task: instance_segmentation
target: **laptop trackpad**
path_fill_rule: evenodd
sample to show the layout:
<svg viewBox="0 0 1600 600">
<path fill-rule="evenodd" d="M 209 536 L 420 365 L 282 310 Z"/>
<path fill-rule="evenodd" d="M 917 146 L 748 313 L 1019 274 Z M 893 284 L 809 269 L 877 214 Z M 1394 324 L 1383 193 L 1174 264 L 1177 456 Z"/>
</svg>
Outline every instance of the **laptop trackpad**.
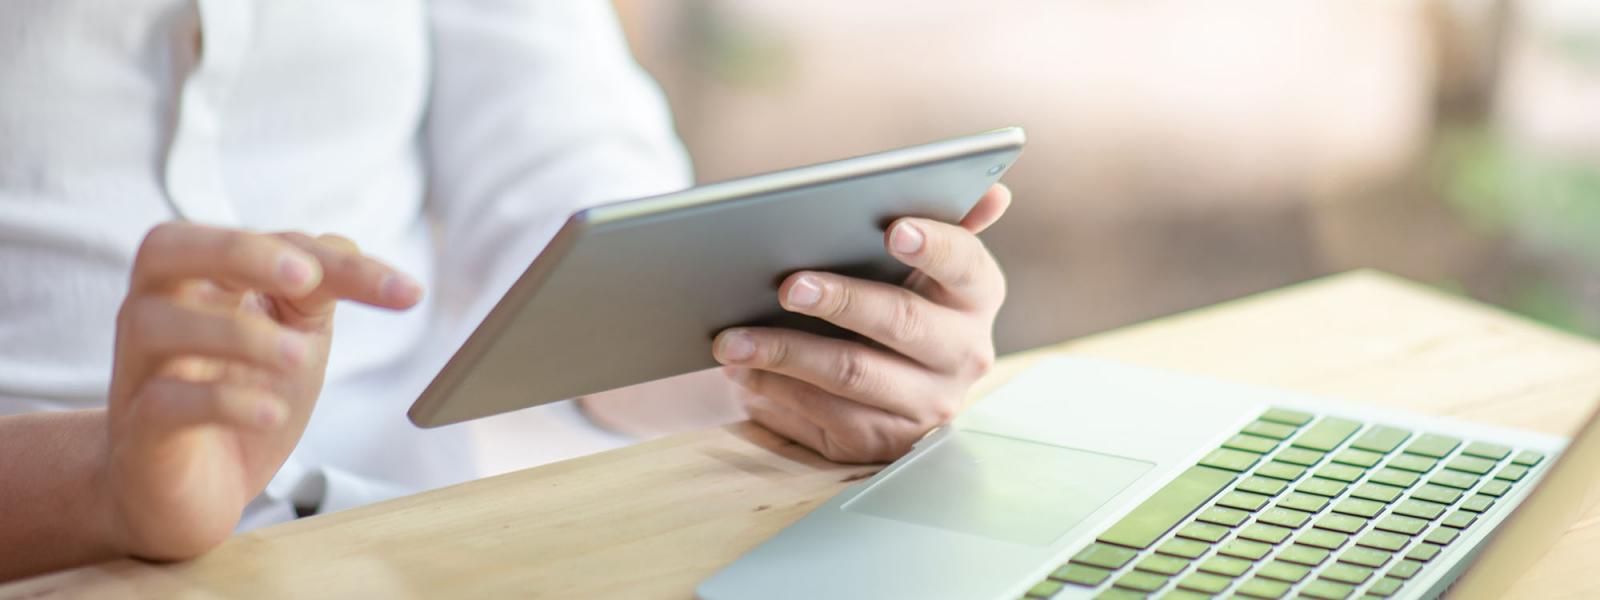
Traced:
<svg viewBox="0 0 1600 600">
<path fill-rule="evenodd" d="M 1037 546 L 1048 545 L 1151 469 L 1154 463 L 967 430 L 957 430 L 938 444 L 846 504 L 842 510 Z"/>
</svg>

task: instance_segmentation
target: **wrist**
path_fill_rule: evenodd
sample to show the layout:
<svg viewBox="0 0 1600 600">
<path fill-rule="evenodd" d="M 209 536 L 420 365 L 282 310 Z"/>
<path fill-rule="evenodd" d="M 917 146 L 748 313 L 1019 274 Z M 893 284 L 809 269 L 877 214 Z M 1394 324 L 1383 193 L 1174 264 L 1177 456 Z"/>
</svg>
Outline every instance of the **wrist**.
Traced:
<svg viewBox="0 0 1600 600">
<path fill-rule="evenodd" d="M 85 512 L 92 528 L 94 538 L 105 552 L 119 556 L 130 555 L 126 523 L 123 517 L 115 488 L 112 451 L 109 432 L 110 426 L 108 421 L 105 428 L 106 433 L 97 437 L 100 448 L 94 454 L 96 461 L 89 472 L 89 487 L 84 496 L 90 503 Z M 103 419 L 109 419 L 108 413 L 102 409 L 101 414 Z"/>
</svg>

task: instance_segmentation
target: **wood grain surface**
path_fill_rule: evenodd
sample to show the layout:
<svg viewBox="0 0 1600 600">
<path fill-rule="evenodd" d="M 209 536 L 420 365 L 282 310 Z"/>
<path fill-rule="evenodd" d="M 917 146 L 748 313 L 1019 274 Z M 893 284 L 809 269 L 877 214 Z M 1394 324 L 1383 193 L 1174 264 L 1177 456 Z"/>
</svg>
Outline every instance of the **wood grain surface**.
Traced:
<svg viewBox="0 0 1600 600">
<path fill-rule="evenodd" d="M 343 598 L 478 597 L 577 598 L 690 598 L 696 583 L 769 537 L 851 482 L 875 474 L 877 467 L 837 465 L 746 423 L 661 439 L 636 446 L 242 534 L 197 561 L 160 565 L 122 559 L 0 586 L 0 599 L 75 597 L 236 598 L 240 597 Z M 1443 295 L 1383 274 L 1354 272 L 1005 358 L 974 393 L 974 399 L 1047 353 L 1076 354 L 1317 394 L 1331 402 L 1395 407 L 1566 435 L 1600 396 L 1600 345 L 1529 323 L 1497 310 Z M 1583 519 L 1524 577 L 1513 593 L 1518 598 L 1600 598 L 1593 556 L 1600 553 L 1600 513 L 1592 502 Z"/>
</svg>

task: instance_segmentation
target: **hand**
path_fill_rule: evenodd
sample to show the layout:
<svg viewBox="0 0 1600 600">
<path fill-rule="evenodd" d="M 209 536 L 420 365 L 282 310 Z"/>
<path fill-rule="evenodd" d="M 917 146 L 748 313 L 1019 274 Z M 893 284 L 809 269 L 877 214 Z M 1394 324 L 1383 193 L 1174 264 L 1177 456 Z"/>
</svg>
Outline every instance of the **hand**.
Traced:
<svg viewBox="0 0 1600 600">
<path fill-rule="evenodd" d="M 347 299 L 397 310 L 415 305 L 423 291 L 413 280 L 360 253 L 352 242 L 332 235 L 314 239 L 301 233 L 261 234 L 182 223 L 166 223 L 151 230 L 138 251 L 127 296 L 118 315 L 113 373 L 108 403 L 109 447 L 103 478 L 114 540 L 122 552 L 150 559 L 181 559 L 195 556 L 223 541 L 233 530 L 245 505 L 262 491 L 299 440 L 323 383 L 336 299 Z"/>
<path fill-rule="evenodd" d="M 902 457 L 919 438 L 954 418 L 972 384 L 993 366 L 992 326 L 1005 295 L 1004 275 L 976 234 L 997 221 L 1011 202 L 1008 188 L 993 186 L 958 226 L 925 219 L 901 218 L 886 231 L 885 248 L 898 260 L 916 269 L 903 287 L 814 271 L 792 273 L 779 288 L 780 304 L 787 310 L 816 317 L 861 334 L 867 341 L 838 340 L 785 329 L 740 328 L 721 331 L 713 345 L 715 357 L 744 392 L 740 397 L 753 420 L 838 462 L 880 462 Z"/>
</svg>

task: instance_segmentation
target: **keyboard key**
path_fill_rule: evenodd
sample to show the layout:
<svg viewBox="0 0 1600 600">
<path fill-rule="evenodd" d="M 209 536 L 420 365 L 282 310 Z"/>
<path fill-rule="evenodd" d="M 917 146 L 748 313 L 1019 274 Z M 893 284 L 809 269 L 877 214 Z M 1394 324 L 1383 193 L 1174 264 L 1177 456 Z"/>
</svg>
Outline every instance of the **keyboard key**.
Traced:
<svg viewBox="0 0 1600 600">
<path fill-rule="evenodd" d="M 1418 480 L 1420 476 L 1415 473 L 1392 468 L 1385 468 L 1376 472 L 1371 476 L 1370 481 L 1404 488 L 1408 488 Z"/>
<path fill-rule="evenodd" d="M 1051 579 L 1088 587 L 1095 587 L 1107 579 L 1111 573 L 1111 571 L 1097 567 L 1073 563 L 1069 563 L 1062 566 L 1050 575 Z"/>
<path fill-rule="evenodd" d="M 1303 533 L 1296 539 L 1296 543 L 1328 550 L 1336 550 L 1345 544 L 1349 536 L 1343 533 L 1320 529 L 1312 529 Z"/>
<path fill-rule="evenodd" d="M 1330 553 L 1327 549 L 1295 544 L 1288 547 L 1278 555 L 1276 559 L 1297 564 L 1314 567 L 1319 565 L 1327 559 Z"/>
<path fill-rule="evenodd" d="M 1025 595 L 1030 598 L 1048 598 L 1060 592 L 1064 586 L 1061 582 L 1047 579 L 1033 586 Z"/>
<path fill-rule="evenodd" d="M 1431 531 L 1425 536 L 1424 541 L 1442 546 L 1447 545 L 1455 540 L 1460 534 L 1459 530 L 1446 527 L 1441 527 Z"/>
<path fill-rule="evenodd" d="M 1359 480 L 1366 472 L 1362 469 L 1340 464 L 1330 464 L 1320 469 L 1314 473 L 1315 476 L 1349 483 Z"/>
<path fill-rule="evenodd" d="M 1270 461 L 1256 470 L 1255 473 L 1257 475 L 1291 482 L 1296 480 L 1307 470 L 1303 467 L 1277 461 Z"/>
<path fill-rule="evenodd" d="M 1292 529 L 1297 529 L 1310 519 L 1311 513 L 1288 508 L 1274 507 L 1262 513 L 1258 518 L 1259 522 L 1286 527 Z"/>
<path fill-rule="evenodd" d="M 1496 463 L 1495 461 L 1472 456 L 1458 456 L 1445 464 L 1445 468 L 1447 469 L 1469 473 L 1476 475 L 1483 475 L 1489 473 L 1494 467 Z"/>
<path fill-rule="evenodd" d="M 1221 497 L 1216 504 L 1227 507 L 1251 512 L 1255 512 L 1265 505 L 1269 498 L 1263 495 L 1239 491 L 1230 491 Z"/>
<path fill-rule="evenodd" d="M 1147 548 L 1178 523 L 1227 486 L 1234 478 L 1231 473 L 1202 466 L 1195 466 L 1190 468 L 1149 497 L 1130 513 L 1108 529 L 1099 537 L 1099 541 L 1140 549 Z"/>
<path fill-rule="evenodd" d="M 1227 441 L 1223 443 L 1223 447 L 1231 449 L 1261 454 L 1269 452 L 1277 446 L 1278 442 L 1270 438 L 1245 434 L 1240 434 L 1234 436 Z"/>
<path fill-rule="evenodd" d="M 1335 563 L 1319 573 L 1319 577 L 1323 579 L 1356 585 L 1363 583 L 1375 573 L 1373 569 L 1365 567 L 1343 563 Z"/>
<path fill-rule="evenodd" d="M 1169 577 L 1141 571 L 1133 571 L 1121 577 L 1113 584 L 1116 587 L 1143 592 L 1153 592 L 1166 585 Z"/>
<path fill-rule="evenodd" d="M 1197 522 L 1189 524 L 1179 529 L 1176 535 L 1180 537 L 1198 540 L 1210 543 L 1215 543 L 1228 535 L 1230 529 L 1217 525 Z"/>
<path fill-rule="evenodd" d="M 1347 484 L 1334 480 L 1317 477 L 1313 477 L 1297 486 L 1296 491 L 1305 493 L 1328 497 L 1335 497 L 1342 493 L 1347 488 Z"/>
<path fill-rule="evenodd" d="M 1267 564 L 1256 573 L 1260 576 L 1290 583 L 1296 583 L 1305 578 L 1311 568 L 1278 560 Z"/>
<path fill-rule="evenodd" d="M 1480 513 L 1487 511 L 1494 504 L 1494 498 L 1490 496 L 1482 494 L 1478 494 L 1469 498 L 1462 504 L 1461 509 L 1473 512 Z"/>
<path fill-rule="evenodd" d="M 1461 443 L 1459 439 L 1447 436 L 1429 433 L 1420 436 L 1404 449 L 1405 453 L 1425 456 L 1437 459 L 1447 456 Z"/>
<path fill-rule="evenodd" d="M 1504 480 L 1513 482 L 1520 481 L 1527 473 L 1529 469 L 1525 466 L 1513 464 L 1500 469 L 1494 476 L 1495 479 Z"/>
<path fill-rule="evenodd" d="M 1289 536 L 1291 530 L 1277 526 L 1259 523 L 1253 523 L 1240 531 L 1239 538 L 1275 545 L 1280 543 Z"/>
<path fill-rule="evenodd" d="M 1405 583 L 1405 580 L 1389 577 L 1385 577 L 1372 585 L 1367 591 L 1368 594 L 1380 597 L 1390 597 L 1397 593 Z"/>
<path fill-rule="evenodd" d="M 1329 502 L 1325 497 L 1298 492 L 1294 492 L 1284 498 L 1277 503 L 1277 506 L 1312 513 L 1320 512 Z"/>
<path fill-rule="evenodd" d="M 1492 480 L 1485 483 L 1479 488 L 1478 493 L 1489 496 L 1494 498 L 1498 498 L 1504 495 L 1509 489 L 1511 485 L 1509 482 L 1498 480 Z"/>
<path fill-rule="evenodd" d="M 1424 563 L 1414 560 L 1406 559 L 1398 562 L 1390 570 L 1387 575 L 1391 577 L 1402 579 L 1409 579 L 1419 572 Z"/>
<path fill-rule="evenodd" d="M 1243 539 L 1233 539 L 1218 550 L 1218 554 L 1255 561 L 1262 558 L 1271 551 L 1272 546 L 1267 544 Z"/>
<path fill-rule="evenodd" d="M 1466 473 L 1446 470 L 1434 475 L 1429 481 L 1430 484 L 1448 487 L 1463 490 L 1469 489 L 1478 483 L 1479 478 Z"/>
<path fill-rule="evenodd" d="M 1436 503 L 1413 499 L 1408 499 L 1397 505 L 1394 512 L 1401 515 L 1430 520 L 1436 519 L 1442 514 L 1446 507 Z"/>
<path fill-rule="evenodd" d="M 1191 590 L 1209 594 L 1217 594 L 1233 583 L 1231 578 L 1205 573 L 1198 572 L 1188 576 L 1178 583 L 1179 588 Z"/>
<path fill-rule="evenodd" d="M 1357 487 L 1351 494 L 1352 497 L 1370 500 L 1384 503 L 1388 503 L 1392 502 L 1400 496 L 1404 489 L 1398 487 L 1375 483 L 1366 483 Z"/>
<path fill-rule="evenodd" d="M 1445 518 L 1441 523 L 1443 526 L 1459 529 L 1464 529 L 1470 526 L 1478 518 L 1475 513 L 1463 510 L 1457 510 Z"/>
<path fill-rule="evenodd" d="M 1461 491 L 1454 489 L 1437 485 L 1430 484 L 1426 484 L 1413 494 L 1412 498 L 1445 504 L 1452 504 L 1458 500 L 1462 495 Z"/>
<path fill-rule="evenodd" d="M 1340 514 L 1330 514 L 1319 519 L 1314 527 L 1345 533 L 1354 533 L 1364 528 L 1367 520 Z"/>
<path fill-rule="evenodd" d="M 1419 473 L 1426 473 L 1432 469 L 1437 464 L 1437 460 L 1421 456 L 1409 454 L 1403 454 L 1396 457 L 1389 462 L 1387 466 L 1392 468 Z"/>
<path fill-rule="evenodd" d="M 1428 526 L 1428 521 L 1421 519 L 1396 514 L 1392 514 L 1383 518 L 1375 525 L 1376 529 L 1403 534 L 1407 536 L 1413 536 L 1418 534 Z"/>
<path fill-rule="evenodd" d="M 1392 556 L 1391 552 L 1365 547 L 1357 545 L 1348 549 L 1339 556 L 1338 561 L 1344 563 L 1352 564 L 1375 569 L 1387 563 Z"/>
<path fill-rule="evenodd" d="M 1367 469 L 1372 467 L 1382 460 L 1383 455 L 1379 453 L 1352 448 L 1344 450 L 1333 457 L 1333 462 L 1359 467 L 1363 469 Z"/>
<path fill-rule="evenodd" d="M 1317 464 L 1325 455 L 1325 453 L 1310 450 L 1302 448 L 1287 448 L 1274 456 L 1274 459 L 1283 462 L 1308 467 Z"/>
<path fill-rule="evenodd" d="M 1257 476 L 1252 476 L 1238 483 L 1236 489 L 1268 496 L 1275 496 L 1288 486 L 1287 482 L 1280 480 Z"/>
<path fill-rule="evenodd" d="M 1328 453 L 1341 444 L 1361 427 L 1360 423 L 1351 420 L 1334 417 L 1325 417 L 1312 425 L 1290 443 L 1294 446 Z"/>
<path fill-rule="evenodd" d="M 1158 553 L 1192 559 L 1197 558 L 1207 552 L 1210 548 L 1209 544 L 1187 539 L 1170 539 L 1154 550 Z"/>
<path fill-rule="evenodd" d="M 1134 568 L 1141 571 L 1146 571 L 1162 575 L 1171 576 L 1183 571 L 1190 564 L 1190 560 L 1177 557 L 1158 554 L 1151 554 L 1136 564 Z"/>
<path fill-rule="evenodd" d="M 1372 531 L 1361 538 L 1356 542 L 1359 545 L 1391 552 L 1398 551 L 1407 545 L 1411 540 L 1410 536 L 1386 531 Z"/>
<path fill-rule="evenodd" d="M 1290 584 L 1258 576 L 1246 581 L 1236 590 L 1238 594 L 1243 596 L 1273 600 L 1280 598 L 1286 595 L 1291 587 Z"/>
<path fill-rule="evenodd" d="M 1390 453 L 1412 434 L 1408 431 L 1386 426 L 1376 426 L 1371 428 L 1353 442 L 1350 447 L 1384 454 Z"/>
<path fill-rule="evenodd" d="M 1318 579 L 1309 583 L 1299 591 L 1302 596 L 1322 600 L 1343 600 L 1349 597 L 1354 591 L 1354 586 L 1323 579 Z"/>
<path fill-rule="evenodd" d="M 1519 453 L 1512 460 L 1513 464 L 1532 467 L 1536 465 L 1545 457 L 1542 453 L 1530 450 L 1526 450 Z"/>
<path fill-rule="evenodd" d="M 1243 430 L 1244 433 L 1280 440 L 1286 439 L 1293 435 L 1297 429 L 1296 427 L 1268 421 L 1258 420 L 1246 426 Z"/>
<path fill-rule="evenodd" d="M 1198 464 L 1236 472 L 1243 472 L 1248 470 L 1261 458 L 1257 454 L 1224 448 L 1218 448 L 1200 460 Z"/>
<path fill-rule="evenodd" d="M 1127 549 L 1099 543 L 1094 543 L 1082 550 L 1071 559 L 1072 562 L 1114 570 L 1119 569 L 1137 556 L 1137 552 Z"/>
<path fill-rule="evenodd" d="M 1367 500 L 1355 499 L 1347 499 L 1342 501 L 1333 507 L 1333 512 L 1357 516 L 1370 519 L 1383 510 L 1384 504 Z"/>
<path fill-rule="evenodd" d="M 1465 447 L 1462 451 L 1463 454 L 1488 459 L 1492 461 L 1498 461 L 1503 459 L 1510 454 L 1511 449 L 1506 446 L 1484 442 L 1472 442 Z"/>
<path fill-rule="evenodd" d="M 1198 521 L 1231 527 L 1237 526 L 1248 518 L 1249 513 L 1230 508 L 1214 506 L 1205 510 L 1196 517 Z"/>
<path fill-rule="evenodd" d="M 1160 596 L 1161 600 L 1213 600 L 1212 595 L 1178 589 L 1173 589 L 1168 591 Z M 1103 600 L 1103 596 L 1097 596 L 1094 600 Z M 1146 596 L 1142 596 L 1136 600 L 1145 600 Z"/>
<path fill-rule="evenodd" d="M 1313 419 L 1313 415 L 1303 412 L 1290 409 L 1278 408 L 1271 408 L 1264 413 L 1259 417 L 1261 420 L 1290 425 L 1296 427 L 1302 426 L 1308 423 Z"/>
<path fill-rule="evenodd" d="M 1442 546 L 1430 543 L 1422 543 L 1414 547 L 1407 553 L 1406 558 L 1422 562 L 1426 562 L 1431 560 L 1439 554 Z"/>
<path fill-rule="evenodd" d="M 1251 561 L 1222 556 L 1215 556 L 1200 564 L 1198 571 L 1222 575 L 1232 578 L 1236 578 L 1250 569 L 1253 565 Z"/>
<path fill-rule="evenodd" d="M 1095 600 L 1146 600 L 1149 594 L 1119 588 L 1109 588 L 1093 596 Z"/>
</svg>

